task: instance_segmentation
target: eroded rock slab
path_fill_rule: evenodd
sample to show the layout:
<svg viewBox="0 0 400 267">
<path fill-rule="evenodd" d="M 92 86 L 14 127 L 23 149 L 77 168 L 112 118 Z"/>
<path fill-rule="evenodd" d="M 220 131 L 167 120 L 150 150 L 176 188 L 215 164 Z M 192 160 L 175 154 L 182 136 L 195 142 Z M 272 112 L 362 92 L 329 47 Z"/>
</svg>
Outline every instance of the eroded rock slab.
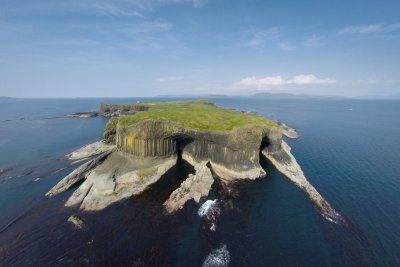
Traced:
<svg viewBox="0 0 400 267">
<path fill-rule="evenodd" d="M 281 149 L 276 151 L 269 151 L 267 148 L 262 151 L 262 154 L 283 174 L 287 177 L 295 184 L 305 192 L 317 207 L 323 217 L 330 221 L 335 222 L 343 222 L 344 220 L 340 214 L 333 209 L 333 208 L 321 195 L 310 183 L 306 178 L 300 166 L 294 157 L 291 153 L 291 149 L 287 143 L 282 140 Z"/>
<path fill-rule="evenodd" d="M 288 125 L 282 123 L 281 125 L 283 128 L 283 134 L 287 137 L 293 139 L 298 139 L 300 137 L 296 129 L 293 128 L 288 126 Z"/>
<path fill-rule="evenodd" d="M 225 182 L 229 182 L 234 181 L 240 179 L 247 179 L 254 180 L 261 177 L 265 176 L 266 174 L 265 170 L 258 164 L 250 167 L 250 166 L 246 168 L 242 168 L 242 170 L 229 169 L 223 165 L 214 162 L 210 162 L 211 165 L 214 172 Z"/>
<path fill-rule="evenodd" d="M 141 159 L 135 159 L 118 152 L 114 152 L 100 165 L 90 172 L 86 179 L 76 191 L 72 195 L 65 204 L 67 206 L 73 206 L 80 205 L 80 210 L 91 211 L 101 210 L 114 203 L 142 193 L 153 184 L 159 180 L 168 170 L 176 164 L 177 157 L 173 156 L 167 158 Z"/>
<path fill-rule="evenodd" d="M 88 158 L 107 152 L 111 152 L 115 147 L 115 145 L 106 144 L 104 141 L 99 141 L 85 146 L 76 150 L 71 153 L 66 155 L 65 157 L 69 160 L 74 161 L 80 160 Z"/>
<path fill-rule="evenodd" d="M 183 207 L 185 203 L 191 199 L 198 203 L 202 197 L 207 197 L 214 181 L 210 168 L 207 166 L 208 162 L 204 161 L 198 162 L 185 152 L 182 157 L 192 165 L 195 169 L 195 174 L 190 174 L 186 180 L 182 182 L 179 188 L 172 192 L 168 200 L 164 204 L 165 209 L 169 213 L 175 212 Z"/>
<path fill-rule="evenodd" d="M 50 190 L 46 193 L 46 196 L 53 196 L 63 192 L 69 189 L 76 184 L 81 181 L 87 178 L 91 171 L 101 163 L 110 155 L 111 151 L 108 151 L 103 153 L 99 156 L 92 160 L 90 160 L 82 165 L 76 169 L 71 173 L 64 178 L 58 183 Z"/>
</svg>

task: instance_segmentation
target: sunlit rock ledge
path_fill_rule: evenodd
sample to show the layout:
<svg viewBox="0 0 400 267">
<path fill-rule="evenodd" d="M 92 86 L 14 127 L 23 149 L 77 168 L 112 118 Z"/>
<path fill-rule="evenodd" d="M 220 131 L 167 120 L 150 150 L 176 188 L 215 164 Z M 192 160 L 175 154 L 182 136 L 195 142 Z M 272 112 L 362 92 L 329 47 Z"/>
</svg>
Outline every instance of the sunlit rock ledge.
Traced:
<svg viewBox="0 0 400 267">
<path fill-rule="evenodd" d="M 195 174 L 190 174 L 171 194 L 164 204 L 167 213 L 172 213 L 180 209 L 191 199 L 197 202 L 207 197 L 216 178 L 226 185 L 241 179 L 256 179 L 265 176 L 267 171 L 260 164 L 260 156 L 266 157 L 281 172 L 307 193 L 326 218 L 337 221 L 340 216 L 305 178 L 300 167 L 291 154 L 288 146 L 282 139 L 283 135 L 294 138 L 298 138 L 297 132 L 289 127 L 255 114 L 240 112 L 215 106 L 211 101 L 199 101 L 171 102 L 154 102 L 117 105 L 101 104 L 99 115 L 112 116 L 104 130 L 104 141 L 89 145 L 70 154 L 66 157 L 76 162 L 87 161 L 62 180 L 48 192 L 46 196 L 52 196 L 65 191 L 81 183 L 65 203 L 66 206 L 79 206 L 81 210 L 90 211 L 101 210 L 111 204 L 142 193 L 157 181 L 180 160 L 185 160 L 195 168 Z"/>
</svg>

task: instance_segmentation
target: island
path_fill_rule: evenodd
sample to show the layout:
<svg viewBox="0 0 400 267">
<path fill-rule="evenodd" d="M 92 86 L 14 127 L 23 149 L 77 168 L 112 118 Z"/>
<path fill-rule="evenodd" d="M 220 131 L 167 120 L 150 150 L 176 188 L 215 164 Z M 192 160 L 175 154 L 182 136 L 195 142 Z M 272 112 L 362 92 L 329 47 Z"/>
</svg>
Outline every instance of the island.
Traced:
<svg viewBox="0 0 400 267">
<path fill-rule="evenodd" d="M 53 187 L 46 195 L 50 197 L 73 188 L 75 190 L 65 203 L 66 207 L 79 206 L 82 211 L 96 211 L 128 198 L 139 195 L 154 184 L 179 161 L 183 160 L 193 166 L 195 172 L 189 175 L 170 195 L 163 205 L 167 213 L 173 213 L 182 208 L 188 200 L 193 200 L 198 203 L 207 197 L 216 179 L 227 186 L 240 180 L 252 180 L 265 177 L 267 172 L 260 164 L 260 158 L 265 156 L 276 168 L 309 196 L 323 217 L 333 222 L 339 222 L 344 220 L 307 180 L 301 168 L 292 154 L 289 146 L 282 137 L 298 138 L 297 132 L 288 126 L 253 113 L 222 108 L 207 100 L 197 100 L 195 101 L 163 102 L 153 102 L 122 104 L 101 104 L 97 115 L 111 117 L 104 130 L 104 140 L 86 146 L 66 156 L 71 162 L 83 164 Z"/>
</svg>

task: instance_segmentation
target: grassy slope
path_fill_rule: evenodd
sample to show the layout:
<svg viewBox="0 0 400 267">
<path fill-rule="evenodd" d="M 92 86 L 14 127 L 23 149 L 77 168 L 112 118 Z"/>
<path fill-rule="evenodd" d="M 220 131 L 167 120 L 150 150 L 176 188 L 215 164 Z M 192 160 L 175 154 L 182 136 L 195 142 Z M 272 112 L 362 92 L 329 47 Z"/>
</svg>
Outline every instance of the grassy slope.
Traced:
<svg viewBox="0 0 400 267">
<path fill-rule="evenodd" d="M 142 103 L 150 106 L 150 110 L 145 112 L 140 112 L 134 115 L 124 116 L 120 118 L 119 125 L 123 127 L 148 119 L 167 120 L 171 120 L 182 124 L 184 127 L 194 129 L 208 131 L 229 131 L 235 128 L 251 125 L 266 126 L 264 127 L 275 126 L 280 126 L 275 122 L 267 119 L 261 116 L 241 113 L 236 111 L 221 108 L 216 106 L 210 101 L 201 100 L 199 101 L 172 102 Z"/>
</svg>

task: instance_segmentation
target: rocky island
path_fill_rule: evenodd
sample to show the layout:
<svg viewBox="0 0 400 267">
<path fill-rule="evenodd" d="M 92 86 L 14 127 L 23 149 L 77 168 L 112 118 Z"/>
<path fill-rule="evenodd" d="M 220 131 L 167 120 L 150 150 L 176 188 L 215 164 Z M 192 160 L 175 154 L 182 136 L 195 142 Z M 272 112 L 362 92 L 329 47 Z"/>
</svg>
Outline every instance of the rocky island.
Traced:
<svg viewBox="0 0 400 267">
<path fill-rule="evenodd" d="M 167 213 L 175 212 L 184 206 L 187 201 L 192 199 L 199 203 L 202 198 L 206 198 L 216 179 L 226 186 L 239 180 L 246 179 L 251 180 L 266 176 L 267 171 L 260 164 L 260 157 L 265 157 L 282 173 L 292 181 L 308 195 L 320 212 L 326 219 L 336 222 L 344 220 L 307 180 L 292 154 L 288 145 L 283 139 L 284 135 L 293 138 L 298 138 L 297 132 L 287 126 L 252 113 L 245 113 L 219 107 L 209 101 L 199 100 L 197 101 L 169 102 L 150 102 L 119 105 L 101 104 L 98 115 L 111 117 L 104 131 L 104 140 L 84 147 L 66 156 L 76 163 L 83 162 L 83 164 L 53 187 L 46 195 L 52 196 L 68 190 L 81 183 L 64 204 L 68 206 L 79 206 L 82 211 L 94 211 L 103 209 L 113 203 L 141 194 L 155 183 L 180 160 L 184 160 L 193 166 L 195 173 L 191 174 L 174 190 L 163 204 Z"/>
</svg>

